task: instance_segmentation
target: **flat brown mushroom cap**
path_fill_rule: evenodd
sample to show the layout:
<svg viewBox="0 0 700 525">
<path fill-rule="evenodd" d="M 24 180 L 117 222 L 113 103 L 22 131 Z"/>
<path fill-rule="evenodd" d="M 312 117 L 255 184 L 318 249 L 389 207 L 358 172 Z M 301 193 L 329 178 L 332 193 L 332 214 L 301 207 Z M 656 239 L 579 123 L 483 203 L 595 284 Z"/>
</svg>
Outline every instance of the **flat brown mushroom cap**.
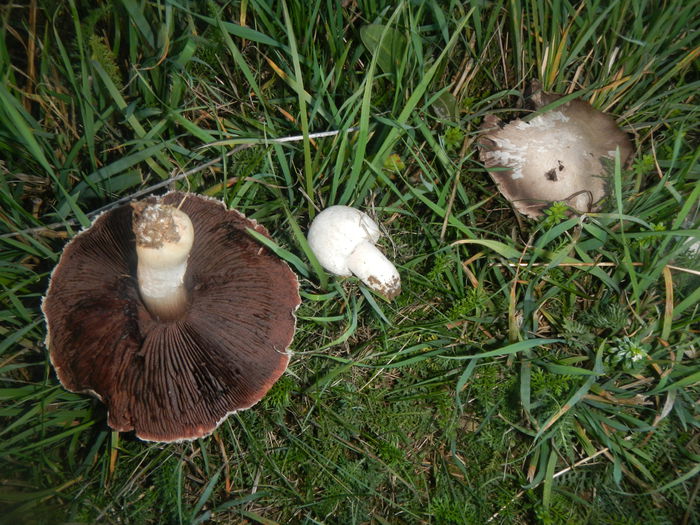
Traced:
<svg viewBox="0 0 700 525">
<path fill-rule="evenodd" d="M 614 159 L 616 149 L 620 148 L 620 157 L 623 165 L 632 154 L 632 146 L 627 136 L 609 115 L 595 109 L 586 102 L 575 99 L 526 121 L 518 119 L 503 126 L 495 116 L 487 115 L 482 126 L 483 133 L 478 140 L 481 159 L 501 192 L 521 213 L 533 217 L 540 216 L 544 208 L 554 201 L 565 201 L 573 208 L 583 212 L 595 209 L 600 200 L 606 195 L 605 169 L 600 159 Z M 562 97 L 539 91 L 531 99 L 537 109 L 552 103 Z"/>
<path fill-rule="evenodd" d="M 248 227 L 269 237 L 266 229 L 233 210 L 228 211 L 220 202 L 190 194 L 171 192 L 160 201 L 179 207 L 190 216 L 196 233 L 185 279 L 191 303 L 182 319 L 167 322 L 152 318 L 140 299 L 136 277 L 136 258 L 131 223 L 132 209 L 127 205 L 101 215 L 90 228 L 77 236 L 67 245 L 51 279 L 49 290 L 42 306 L 47 319 L 50 356 L 60 381 L 70 391 L 95 393 L 109 408 L 109 425 L 120 432 L 134 430 L 140 439 L 167 442 L 197 438 L 210 434 L 227 415 L 250 407 L 261 399 L 286 369 L 290 356 L 287 349 L 293 337 L 296 320 L 294 313 L 300 302 L 297 277 L 285 263 L 246 233 Z"/>
</svg>

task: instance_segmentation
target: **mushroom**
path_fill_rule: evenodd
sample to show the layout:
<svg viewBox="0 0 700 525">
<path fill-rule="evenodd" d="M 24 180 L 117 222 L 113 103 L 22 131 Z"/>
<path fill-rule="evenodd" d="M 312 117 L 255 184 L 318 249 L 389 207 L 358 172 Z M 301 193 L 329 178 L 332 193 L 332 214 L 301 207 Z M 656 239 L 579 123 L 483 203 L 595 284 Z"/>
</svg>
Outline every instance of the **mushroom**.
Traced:
<svg viewBox="0 0 700 525">
<path fill-rule="evenodd" d="M 267 229 L 216 200 L 187 193 L 171 192 L 159 199 L 151 198 L 104 213 L 67 245 L 53 273 L 42 307 L 47 323 L 47 347 L 59 380 L 69 391 L 93 393 L 108 406 L 108 425 L 119 431 L 133 431 L 142 440 L 166 442 L 196 439 L 210 434 L 228 415 L 251 407 L 260 400 L 287 368 L 296 320 L 295 311 L 300 302 L 297 277 L 285 263 L 247 234 L 248 228 L 269 237 Z"/>
<path fill-rule="evenodd" d="M 504 125 L 495 115 L 487 115 L 482 126 L 483 133 L 478 140 L 481 160 L 503 195 L 522 213 L 537 218 L 552 201 L 564 201 L 573 209 L 582 212 L 595 210 L 607 193 L 604 166 L 600 159 L 613 159 L 618 148 L 623 165 L 632 154 L 632 146 L 626 133 L 619 129 L 612 117 L 595 109 L 585 101 L 574 99 L 526 121 L 518 119 Z M 558 100 L 561 96 L 542 92 L 538 81 L 533 81 L 531 102 L 537 110 Z"/>
<path fill-rule="evenodd" d="M 370 288 L 389 300 L 398 296 L 401 290 L 400 276 L 396 268 L 375 245 L 381 235 L 379 227 L 366 213 L 348 206 L 336 205 L 325 209 L 314 218 L 308 232 L 308 244 L 323 268 L 339 276 L 356 276 Z"/>
</svg>

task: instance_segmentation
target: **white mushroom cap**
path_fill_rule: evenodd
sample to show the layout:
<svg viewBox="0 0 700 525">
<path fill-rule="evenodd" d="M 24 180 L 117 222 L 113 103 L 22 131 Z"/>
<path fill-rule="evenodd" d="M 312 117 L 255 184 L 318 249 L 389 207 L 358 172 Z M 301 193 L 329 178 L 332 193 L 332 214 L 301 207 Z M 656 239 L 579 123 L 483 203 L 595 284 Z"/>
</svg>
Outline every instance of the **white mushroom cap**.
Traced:
<svg viewBox="0 0 700 525">
<path fill-rule="evenodd" d="M 504 125 L 495 115 L 487 115 L 482 126 L 483 132 L 478 141 L 481 159 L 500 190 L 519 212 L 531 217 L 538 217 L 552 201 L 565 201 L 572 208 L 581 212 L 597 209 L 599 203 L 607 194 L 604 166 L 601 159 L 614 159 L 618 148 L 621 160 L 624 164 L 632 154 L 632 146 L 627 136 L 617 125 L 612 117 L 595 109 L 586 102 L 576 99 L 563 104 L 553 110 L 547 111 L 526 122 L 518 119 Z M 556 101 L 560 96 L 542 92 L 537 81 L 531 83 L 534 92 L 530 102 L 538 109 Z"/>
<path fill-rule="evenodd" d="M 309 246 L 323 268 L 336 275 L 345 276 L 355 275 L 371 288 L 391 300 L 400 293 L 400 276 L 395 267 L 374 245 L 381 235 L 378 225 L 366 214 L 352 207 L 336 205 L 324 210 L 316 216 L 309 229 L 308 236 Z"/>
</svg>

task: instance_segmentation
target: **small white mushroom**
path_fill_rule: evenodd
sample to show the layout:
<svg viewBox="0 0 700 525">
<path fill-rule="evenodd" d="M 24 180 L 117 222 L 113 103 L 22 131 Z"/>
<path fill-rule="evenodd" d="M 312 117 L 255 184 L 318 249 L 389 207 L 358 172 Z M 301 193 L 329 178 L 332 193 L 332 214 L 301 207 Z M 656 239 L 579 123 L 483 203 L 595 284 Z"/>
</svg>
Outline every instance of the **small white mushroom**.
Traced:
<svg viewBox="0 0 700 525">
<path fill-rule="evenodd" d="M 378 226 L 368 215 L 352 207 L 336 205 L 325 209 L 315 217 L 308 231 L 309 246 L 322 266 L 331 273 L 342 276 L 356 276 L 369 287 L 390 300 L 398 296 L 401 290 L 400 277 L 396 268 L 375 245 L 381 234 Z"/>
</svg>

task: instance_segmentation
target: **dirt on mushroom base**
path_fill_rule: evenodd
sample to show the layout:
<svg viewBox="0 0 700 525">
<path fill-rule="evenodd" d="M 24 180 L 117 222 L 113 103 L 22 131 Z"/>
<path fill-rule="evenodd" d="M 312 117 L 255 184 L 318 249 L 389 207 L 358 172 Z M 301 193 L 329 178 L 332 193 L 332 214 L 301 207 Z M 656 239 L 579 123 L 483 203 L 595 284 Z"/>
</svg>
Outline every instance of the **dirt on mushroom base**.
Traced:
<svg viewBox="0 0 700 525">
<path fill-rule="evenodd" d="M 400 278 L 395 277 L 389 282 L 384 282 L 373 275 L 370 275 L 367 279 L 369 286 L 385 298 L 390 301 L 396 298 L 401 292 L 401 285 Z"/>
<path fill-rule="evenodd" d="M 155 249 L 162 247 L 164 243 L 175 243 L 181 239 L 175 226 L 175 222 L 171 214 L 166 213 L 163 209 L 153 206 L 149 206 L 147 201 L 132 202 L 134 231 L 142 246 Z M 139 217 L 145 214 L 148 216 L 147 220 L 139 220 Z"/>
</svg>

